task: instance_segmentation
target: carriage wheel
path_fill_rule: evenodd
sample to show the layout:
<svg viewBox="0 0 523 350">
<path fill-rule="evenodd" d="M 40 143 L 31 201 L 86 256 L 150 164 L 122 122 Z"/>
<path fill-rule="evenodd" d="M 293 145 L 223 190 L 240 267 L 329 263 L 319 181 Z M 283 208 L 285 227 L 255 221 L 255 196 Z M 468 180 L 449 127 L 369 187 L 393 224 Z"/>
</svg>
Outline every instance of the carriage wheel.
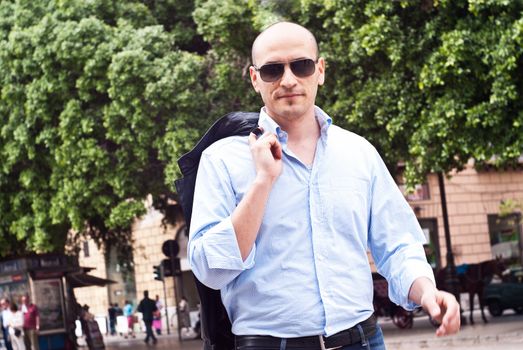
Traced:
<svg viewBox="0 0 523 350">
<path fill-rule="evenodd" d="M 402 308 L 398 308 L 398 309 L 392 318 L 393 323 L 399 328 L 403 329 L 412 328 L 413 324 L 413 316 L 411 312 L 407 311 Z"/>
<path fill-rule="evenodd" d="M 501 316 L 503 312 L 503 310 L 500 303 L 496 300 L 490 300 L 488 303 L 488 308 L 491 315 L 495 317 Z"/>
</svg>

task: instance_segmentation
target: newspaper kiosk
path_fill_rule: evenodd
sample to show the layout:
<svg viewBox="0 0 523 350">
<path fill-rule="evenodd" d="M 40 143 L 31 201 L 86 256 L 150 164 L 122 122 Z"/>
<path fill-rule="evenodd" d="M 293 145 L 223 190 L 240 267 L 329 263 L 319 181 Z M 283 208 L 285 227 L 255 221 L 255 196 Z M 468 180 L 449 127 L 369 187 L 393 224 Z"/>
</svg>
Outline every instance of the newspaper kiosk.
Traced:
<svg viewBox="0 0 523 350">
<path fill-rule="evenodd" d="M 77 316 L 77 305 L 73 292 L 73 288 L 91 285 L 104 285 L 113 282 L 85 274 L 85 269 L 79 266 L 77 258 L 60 254 L 46 254 L 42 255 L 36 255 L 0 261 L 0 297 L 7 298 L 11 301 L 19 304 L 22 296 L 27 293 L 39 310 L 40 318 L 39 344 L 41 350 L 75 349 L 74 329 Z"/>
</svg>

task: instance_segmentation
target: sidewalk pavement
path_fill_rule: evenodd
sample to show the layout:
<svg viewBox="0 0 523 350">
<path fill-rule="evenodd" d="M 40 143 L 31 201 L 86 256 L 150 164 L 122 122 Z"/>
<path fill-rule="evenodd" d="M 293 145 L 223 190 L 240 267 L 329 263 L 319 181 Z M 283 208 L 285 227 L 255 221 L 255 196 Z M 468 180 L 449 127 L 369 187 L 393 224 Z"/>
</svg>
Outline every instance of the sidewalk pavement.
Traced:
<svg viewBox="0 0 523 350">
<path fill-rule="evenodd" d="M 126 339 L 120 336 L 107 336 L 103 338 L 106 346 L 106 350 L 119 350 L 123 349 L 144 350 L 151 350 L 155 349 L 159 350 L 163 350 L 167 349 L 172 350 L 202 350 L 202 341 L 198 339 L 196 340 L 186 340 L 179 342 L 177 334 L 163 335 L 157 337 L 158 341 L 157 345 L 152 345 L 152 341 L 148 344 L 144 343 L 145 333 L 138 333 L 136 338 L 128 338 Z M 87 350 L 86 346 L 84 349 Z"/>
<path fill-rule="evenodd" d="M 435 337 L 435 328 L 431 325 L 427 316 L 415 317 L 413 328 L 406 330 L 400 329 L 393 325 L 391 321 L 384 319 L 380 320 L 380 324 L 383 329 L 387 350 L 420 349 L 440 350 L 457 349 L 492 350 L 497 349 L 510 350 L 523 349 L 523 315 L 517 315 L 508 311 L 501 317 L 491 317 L 485 309 L 489 323 L 484 324 L 481 318 L 479 311 L 474 313 L 475 325 L 466 324 L 462 326 L 460 331 L 457 335 L 442 337 Z M 468 311 L 465 316 L 468 318 Z"/>
<path fill-rule="evenodd" d="M 386 344 L 387 350 L 414 350 L 418 349 L 439 350 L 459 349 L 464 350 L 523 350 L 523 315 L 517 315 L 506 310 L 504 316 L 494 318 L 487 314 L 488 324 L 483 323 L 479 312 L 474 314 L 476 323 L 472 325 L 464 325 L 457 335 L 439 338 L 435 336 L 435 329 L 430 323 L 427 316 L 419 316 L 414 319 L 414 323 L 411 329 L 400 329 L 393 325 L 389 319 L 379 318 L 379 323 L 383 330 Z M 105 337 L 106 350 L 128 349 L 139 350 L 165 349 L 174 350 L 202 350 L 202 340 L 186 340 L 179 343 L 177 334 L 159 336 L 157 345 L 146 345 L 143 340 L 146 334 L 138 334 L 136 339 L 125 339 L 119 336 L 109 336 Z"/>
</svg>

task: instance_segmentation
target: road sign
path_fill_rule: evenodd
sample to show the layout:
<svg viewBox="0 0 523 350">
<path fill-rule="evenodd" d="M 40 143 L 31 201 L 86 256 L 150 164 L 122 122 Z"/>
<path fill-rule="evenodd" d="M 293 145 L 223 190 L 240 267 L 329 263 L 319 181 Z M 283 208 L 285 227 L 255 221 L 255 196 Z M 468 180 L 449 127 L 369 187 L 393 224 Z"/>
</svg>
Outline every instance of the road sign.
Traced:
<svg viewBox="0 0 523 350">
<path fill-rule="evenodd" d="M 164 255 L 170 258 L 173 258 L 177 256 L 179 252 L 179 246 L 177 241 L 172 239 L 171 240 L 167 240 L 163 243 L 162 247 L 162 251 Z"/>
</svg>

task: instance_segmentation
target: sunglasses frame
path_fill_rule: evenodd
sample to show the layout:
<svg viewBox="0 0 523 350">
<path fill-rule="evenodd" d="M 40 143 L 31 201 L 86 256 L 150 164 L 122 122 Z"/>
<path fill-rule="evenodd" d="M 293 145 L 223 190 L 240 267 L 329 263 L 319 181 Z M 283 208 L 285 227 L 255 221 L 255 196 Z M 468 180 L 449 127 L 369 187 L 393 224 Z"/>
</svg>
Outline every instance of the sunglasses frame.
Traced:
<svg viewBox="0 0 523 350">
<path fill-rule="evenodd" d="M 316 64 L 318 63 L 319 59 L 314 60 L 310 58 L 302 58 L 286 62 L 280 62 L 268 63 L 263 65 L 259 67 L 253 64 L 253 67 L 256 72 L 260 73 L 260 77 L 264 82 L 271 83 L 277 81 L 281 79 L 285 71 L 285 66 L 288 65 L 294 75 L 299 78 L 305 78 L 313 75 L 316 70 Z M 266 66 L 270 65 L 279 65 L 283 66 L 283 68 L 280 75 L 273 80 L 269 79 L 270 80 L 265 80 L 262 76 L 261 70 Z M 314 64 L 314 70 L 310 74 L 306 75 L 299 75 L 294 71 L 292 63 L 301 62 L 303 61 L 312 61 Z"/>
</svg>

